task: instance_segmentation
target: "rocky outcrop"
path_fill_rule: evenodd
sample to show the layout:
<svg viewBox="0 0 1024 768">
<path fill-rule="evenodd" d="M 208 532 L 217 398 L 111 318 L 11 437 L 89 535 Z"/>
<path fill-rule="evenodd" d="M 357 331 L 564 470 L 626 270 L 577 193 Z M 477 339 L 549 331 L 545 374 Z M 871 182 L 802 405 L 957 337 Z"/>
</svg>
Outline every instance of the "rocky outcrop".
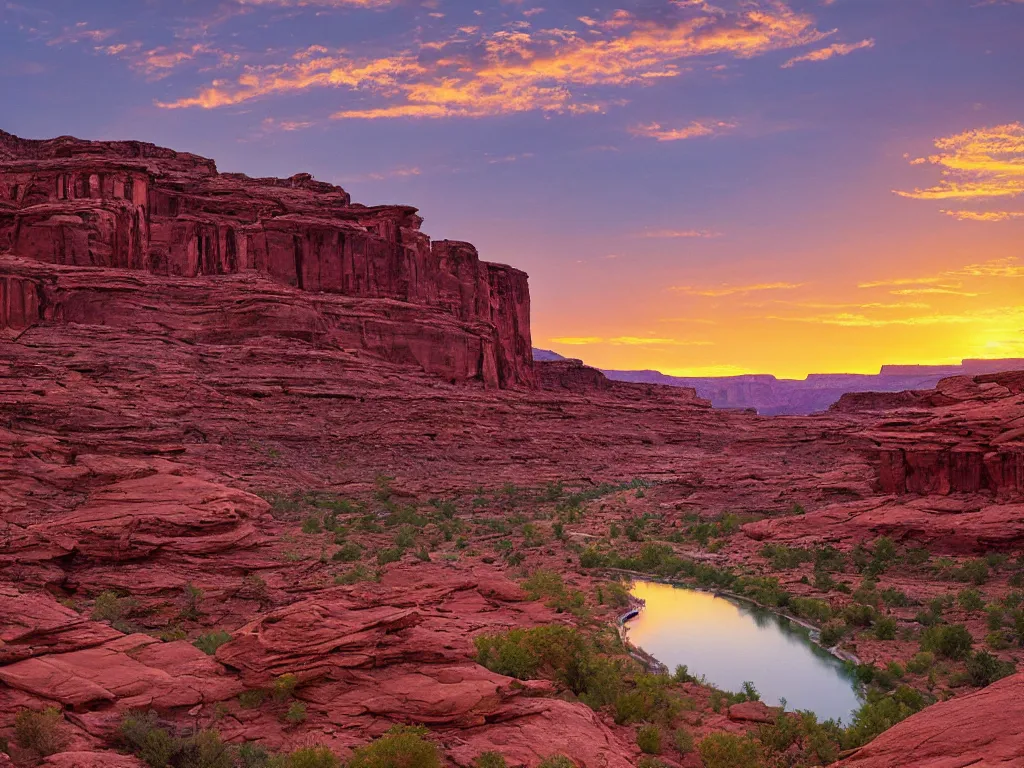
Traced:
<svg viewBox="0 0 1024 768">
<path fill-rule="evenodd" d="M 610 390 L 614 384 L 599 370 L 586 366 L 580 360 L 570 359 L 562 361 L 539 362 L 535 363 L 539 385 L 544 389 L 555 390 L 566 390 L 578 392 Z"/>
<path fill-rule="evenodd" d="M 977 692 L 934 705 L 898 724 L 848 758 L 836 764 L 837 768 L 901 768 L 908 765 L 917 768 L 945 768 L 953 766 L 1024 766 L 1024 674 L 1018 674 L 999 681 Z"/>
<path fill-rule="evenodd" d="M 399 302 L 420 308 L 420 315 L 453 317 L 473 339 L 465 355 L 450 355 L 444 339 L 425 337 L 421 346 L 438 347 L 413 356 L 427 370 L 455 380 L 477 378 L 501 388 L 533 385 L 527 276 L 516 268 L 482 262 L 471 244 L 446 241 L 430 242 L 413 207 L 403 206 L 367 207 L 353 204 L 344 190 L 300 174 L 287 179 L 255 179 L 239 174 L 220 174 L 211 160 L 138 142 L 87 142 L 67 137 L 46 141 L 27 141 L 3 133 L 0 160 L 0 250 L 43 264 L 139 271 L 162 276 L 191 278 L 258 273 L 303 292 Z M 42 318 L 75 322 L 83 318 L 64 315 L 38 296 L 39 283 L 0 270 L 0 328 L 22 328 Z M 381 328 L 368 330 L 378 348 L 387 348 L 395 337 L 405 347 L 414 330 Z M 93 295 L 92 304 L 103 305 L 108 292 Z"/>
<path fill-rule="evenodd" d="M 934 390 L 887 396 L 882 403 L 868 402 L 862 411 L 854 397 L 843 403 L 835 411 L 849 414 L 872 413 L 885 406 L 890 406 L 882 420 L 863 432 L 862 436 L 873 445 L 868 450 L 876 461 L 880 491 L 887 494 L 944 495 L 963 493 L 986 493 L 999 497 L 1016 497 L 1024 493 L 1024 370 L 972 377 L 954 377 L 942 380 Z"/>
</svg>

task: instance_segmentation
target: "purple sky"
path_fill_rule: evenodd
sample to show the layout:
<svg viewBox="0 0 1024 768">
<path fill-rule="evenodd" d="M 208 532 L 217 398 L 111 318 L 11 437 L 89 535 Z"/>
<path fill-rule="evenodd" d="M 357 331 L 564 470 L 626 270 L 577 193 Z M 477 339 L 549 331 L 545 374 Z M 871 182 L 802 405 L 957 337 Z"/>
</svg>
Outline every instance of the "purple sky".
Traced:
<svg viewBox="0 0 1024 768">
<path fill-rule="evenodd" d="M 652 0 L 641 2 L 513 0 L 108 0 L 0 0 L 0 128 L 27 137 L 135 138 L 214 157 L 222 170 L 285 176 L 301 171 L 344 185 L 360 203 L 410 203 L 420 208 L 431 236 L 474 241 L 486 259 L 515 264 L 531 273 L 535 343 L 605 367 L 652 368 L 679 373 L 870 371 L 885 363 L 950 362 L 965 357 L 1024 356 L 1024 2 L 971 0 Z"/>
</svg>

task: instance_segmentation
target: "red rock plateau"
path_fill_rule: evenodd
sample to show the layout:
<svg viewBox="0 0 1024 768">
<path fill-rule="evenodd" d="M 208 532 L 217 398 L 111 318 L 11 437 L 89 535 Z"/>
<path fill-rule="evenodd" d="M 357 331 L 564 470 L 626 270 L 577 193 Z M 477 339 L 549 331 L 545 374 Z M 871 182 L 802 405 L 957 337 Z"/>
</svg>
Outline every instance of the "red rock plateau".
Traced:
<svg viewBox="0 0 1024 768">
<path fill-rule="evenodd" d="M 640 761 L 635 725 L 591 708 L 551 679 L 516 680 L 477 664 L 475 636 L 543 624 L 606 627 L 617 611 L 592 596 L 607 575 L 579 567 L 580 545 L 609 542 L 609 528 L 648 518 L 678 555 L 775 576 L 796 595 L 814 596 L 805 571 L 774 572 L 760 552 L 764 542 L 848 551 L 884 536 L 959 563 L 980 554 L 1024 552 L 1024 372 L 948 378 L 931 391 L 845 397 L 827 415 L 771 418 L 713 408 L 688 388 L 614 382 L 576 362 L 532 363 L 526 274 L 482 261 L 470 244 L 428 240 L 412 207 L 354 205 L 344 191 L 300 174 L 284 181 L 218 173 L 212 161 L 136 142 L 28 141 L 0 133 L 0 734 L 11 743 L 0 765 L 141 766 L 118 741 L 118 724 L 129 710 L 153 711 L 169 726 L 215 728 L 230 743 L 258 742 L 275 751 L 322 743 L 344 757 L 397 724 L 426 725 L 449 765 L 471 767 L 483 752 L 498 751 L 510 765 L 533 766 L 554 753 L 567 755 L 581 768 L 626 768 Z M 846 758 L 848 766 L 1024 765 L 1021 675 L 971 693 L 938 683 L 953 699 L 927 708 Z M 707 688 L 684 684 L 695 711 L 682 713 L 695 734 L 745 733 L 770 716 L 712 712 Z M 61 747 L 44 758 L 18 742 L 16 714 L 49 706 L 63 710 Z M 589 618 L 525 595 L 520 582 L 541 567 L 554 570 L 585 597 Z M 727 512 L 749 521 L 712 551 L 679 538 L 692 520 L 719 521 Z M 899 571 L 878 580 L 923 600 L 961 586 L 940 585 L 931 574 Z M 856 653 L 879 663 L 913 655 L 915 641 L 888 646 L 857 635 Z M 553 527 L 557 483 L 585 492 L 581 514 Z M 420 526 L 413 544 L 395 545 L 398 514 Z M 700 766 L 700 756 L 666 748 L 660 758 L 666 765 Z M 993 601 L 1009 591 L 1007 569 L 983 588 Z M 215 632 L 227 633 L 210 655 L 192 643 Z M 980 644 L 985 621 L 964 619 Z M 625 554 L 643 543 L 615 539 Z M 915 609 L 895 616 L 908 627 Z"/>
</svg>

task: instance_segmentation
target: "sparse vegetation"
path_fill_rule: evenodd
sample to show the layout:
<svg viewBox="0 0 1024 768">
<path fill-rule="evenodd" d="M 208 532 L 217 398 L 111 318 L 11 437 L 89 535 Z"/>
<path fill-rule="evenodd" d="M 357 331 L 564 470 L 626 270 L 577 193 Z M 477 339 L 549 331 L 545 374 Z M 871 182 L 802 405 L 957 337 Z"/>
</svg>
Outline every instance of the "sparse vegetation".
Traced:
<svg viewBox="0 0 1024 768">
<path fill-rule="evenodd" d="M 22 709 L 15 715 L 14 726 L 14 741 L 21 747 L 43 757 L 62 751 L 70 740 L 61 711 L 58 707 L 49 707 L 41 711 Z"/>
</svg>

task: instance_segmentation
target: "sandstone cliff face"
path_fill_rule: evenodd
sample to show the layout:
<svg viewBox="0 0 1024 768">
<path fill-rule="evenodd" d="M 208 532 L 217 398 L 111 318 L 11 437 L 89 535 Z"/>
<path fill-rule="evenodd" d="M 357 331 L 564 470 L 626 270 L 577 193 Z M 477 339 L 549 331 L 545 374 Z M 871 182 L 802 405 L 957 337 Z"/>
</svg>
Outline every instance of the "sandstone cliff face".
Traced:
<svg viewBox="0 0 1024 768">
<path fill-rule="evenodd" d="M 533 386 L 527 275 L 517 269 L 481 261 L 474 247 L 466 243 L 429 240 L 413 207 L 401 206 L 367 207 L 353 204 L 344 190 L 300 174 L 287 179 L 253 179 L 240 174 L 220 174 L 211 160 L 138 142 L 87 142 L 67 137 L 46 141 L 27 141 L 0 132 L 0 251 L 43 264 L 140 271 L 162 276 L 194 278 L 257 272 L 302 292 L 399 301 L 422 308 L 427 316 L 446 315 L 463 324 L 462 333 L 474 339 L 467 345 L 456 339 L 425 340 L 413 358 L 426 370 L 456 380 L 479 378 L 493 387 Z M 43 319 L 104 324 L 98 305 L 90 316 L 65 317 L 47 300 L 38 280 L 0 275 L 0 328 L 21 328 Z M 379 350 L 390 345 L 385 332 L 374 346 Z M 466 347 L 466 354 L 448 355 L 444 349 Z M 415 324 L 397 336 L 416 336 Z"/>
<path fill-rule="evenodd" d="M 888 410 L 888 417 L 862 434 L 874 444 L 878 465 L 878 480 L 882 492 L 892 494 L 942 495 L 984 492 L 997 496 L 1017 496 L 1024 492 L 1024 370 L 972 377 L 954 377 L 942 380 L 933 391 L 882 395 L 874 399 L 850 396 L 837 404 L 837 412 L 855 413 L 859 406 L 869 411 Z"/>
</svg>

